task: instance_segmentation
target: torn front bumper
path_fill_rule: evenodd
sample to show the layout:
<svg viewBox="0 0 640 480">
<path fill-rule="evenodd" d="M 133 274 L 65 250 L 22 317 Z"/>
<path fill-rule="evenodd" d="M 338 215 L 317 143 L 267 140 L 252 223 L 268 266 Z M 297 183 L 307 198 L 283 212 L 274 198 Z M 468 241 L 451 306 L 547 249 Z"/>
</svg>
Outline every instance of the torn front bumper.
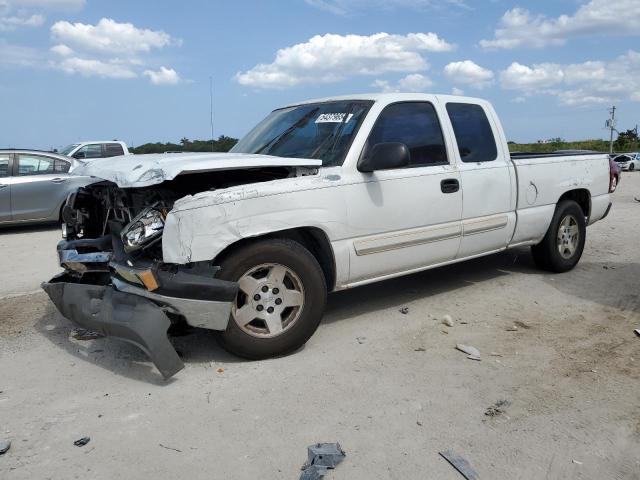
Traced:
<svg viewBox="0 0 640 480">
<path fill-rule="evenodd" d="M 183 364 L 167 337 L 167 331 L 173 319 L 183 318 L 189 325 L 215 330 L 226 330 L 232 304 L 238 289 L 237 284 L 215 278 L 216 267 L 204 266 L 172 266 L 166 269 L 144 265 L 124 265 L 113 261 L 111 252 L 79 252 L 73 248 L 73 242 L 61 242 L 58 251 L 61 265 L 67 270 L 41 285 L 61 314 L 78 326 L 127 341 L 139 347 L 148 355 L 165 379 L 170 377 L 183 368 Z M 153 288 L 149 290 L 143 280 L 145 275 L 153 274 Z"/>
</svg>

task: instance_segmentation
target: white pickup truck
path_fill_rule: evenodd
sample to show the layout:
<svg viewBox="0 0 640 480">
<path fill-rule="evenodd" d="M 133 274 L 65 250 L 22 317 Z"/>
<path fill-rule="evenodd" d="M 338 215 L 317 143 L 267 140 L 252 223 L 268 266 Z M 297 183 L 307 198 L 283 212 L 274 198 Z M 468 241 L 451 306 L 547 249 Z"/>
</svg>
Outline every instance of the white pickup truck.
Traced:
<svg viewBox="0 0 640 480">
<path fill-rule="evenodd" d="M 487 101 L 465 97 L 421 94 L 369 94 L 310 101 L 274 110 L 227 154 L 140 155 L 89 162 L 75 173 L 104 179 L 71 195 L 63 212 L 68 238 L 57 246 L 64 273 L 42 285 L 61 312 L 76 324 L 133 342 L 148 353 L 165 378 L 183 367 L 165 334 L 171 323 L 181 323 L 217 331 L 225 349 L 251 359 L 285 354 L 302 346 L 316 330 L 324 312 L 327 293 L 490 254 L 515 246 L 530 245 L 536 265 L 546 270 L 565 273 L 581 259 L 587 226 L 607 216 L 617 179 L 605 154 L 511 155 L 497 114 Z"/>
</svg>

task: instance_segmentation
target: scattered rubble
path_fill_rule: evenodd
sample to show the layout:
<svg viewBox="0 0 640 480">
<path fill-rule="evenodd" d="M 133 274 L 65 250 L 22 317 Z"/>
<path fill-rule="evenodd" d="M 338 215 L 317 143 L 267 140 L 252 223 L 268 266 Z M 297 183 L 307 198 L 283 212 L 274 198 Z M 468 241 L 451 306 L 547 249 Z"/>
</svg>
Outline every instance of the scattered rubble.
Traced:
<svg viewBox="0 0 640 480">
<path fill-rule="evenodd" d="M 480 355 L 481 355 L 478 349 L 472 346 L 468 346 L 461 344 L 457 344 L 455 348 L 460 351 L 467 354 L 467 358 L 473 360 L 479 361 L 481 360 Z"/>
<path fill-rule="evenodd" d="M 452 450 L 448 450 L 443 452 L 438 453 L 446 460 L 463 476 L 468 480 L 478 480 L 479 476 L 471 466 L 467 460 L 451 451 Z"/>
<path fill-rule="evenodd" d="M 366 337 L 362 336 L 360 337 L 356 337 L 357 342 L 360 344 L 364 344 L 366 339 Z"/>
<path fill-rule="evenodd" d="M 90 437 L 83 437 L 79 439 L 75 441 L 74 440 L 74 445 L 78 447 L 80 447 L 84 446 L 90 442 Z"/>
<path fill-rule="evenodd" d="M 220 367 L 216 369 L 216 372 L 219 373 L 224 373 L 225 369 L 224 371 L 224 368 Z"/>
<path fill-rule="evenodd" d="M 11 445 L 11 441 L 9 440 L 0 440 L 0 455 L 2 455 L 4 454 L 10 449 Z"/>
<path fill-rule="evenodd" d="M 317 480 L 324 476 L 329 469 L 333 469 L 343 460 L 346 455 L 338 443 L 318 443 L 308 447 L 308 459 L 302 467 L 302 472 L 299 480 Z"/>
<path fill-rule="evenodd" d="M 180 453 L 182 453 L 182 451 L 178 449 L 172 447 L 166 446 L 162 444 L 159 444 L 159 446 L 165 449 L 171 450 Z"/>
<path fill-rule="evenodd" d="M 442 321 L 443 324 L 449 327 L 453 327 L 455 325 L 451 316 L 447 314 L 443 316 Z"/>
<path fill-rule="evenodd" d="M 405 315 L 409 313 L 409 308 L 407 307 L 403 307 L 399 309 L 399 311 L 400 313 Z"/>
<path fill-rule="evenodd" d="M 485 415 L 491 417 L 495 417 L 501 415 L 505 413 L 506 409 L 510 404 L 509 400 L 503 399 L 497 401 L 492 405 L 485 410 Z"/>
<path fill-rule="evenodd" d="M 505 331 L 514 331 L 512 332 L 518 331 L 518 327 L 514 325 L 505 329 L 507 330 Z"/>
<path fill-rule="evenodd" d="M 636 335 L 640 336 L 640 329 L 636 329 L 633 331 L 637 334 Z"/>
</svg>

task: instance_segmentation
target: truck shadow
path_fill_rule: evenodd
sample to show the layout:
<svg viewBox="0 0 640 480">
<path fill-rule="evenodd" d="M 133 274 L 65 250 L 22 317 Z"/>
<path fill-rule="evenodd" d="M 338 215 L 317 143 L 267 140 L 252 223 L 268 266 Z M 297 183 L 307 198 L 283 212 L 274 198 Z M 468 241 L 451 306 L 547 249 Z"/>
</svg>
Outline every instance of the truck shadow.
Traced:
<svg viewBox="0 0 640 480">
<path fill-rule="evenodd" d="M 516 248 L 499 253 L 392 279 L 348 290 L 337 292 L 329 296 L 327 311 L 323 323 L 328 324 L 373 311 L 403 306 L 415 300 L 427 298 L 442 293 L 456 291 L 475 284 L 514 273 L 540 274 L 540 270 L 535 267 L 528 248 Z"/>
<path fill-rule="evenodd" d="M 512 250 L 462 263 L 389 280 L 330 295 L 327 312 L 323 320 L 324 324 L 329 324 L 369 312 L 405 304 L 416 299 L 423 299 L 440 293 L 458 290 L 470 285 L 489 280 L 515 272 L 539 274 L 530 257 L 529 250 L 525 248 Z M 61 316 L 47 299 L 48 304 L 45 312 L 35 324 L 36 330 L 51 342 L 62 348 L 74 359 L 88 362 L 129 379 L 161 386 L 168 385 L 179 379 L 180 375 L 164 381 L 145 353 L 135 346 L 114 338 L 99 338 L 91 340 L 72 340 L 69 335 L 73 327 L 70 321 Z M 172 343 L 187 366 L 203 366 L 214 371 L 216 362 L 224 363 L 247 362 L 224 351 L 217 343 L 213 332 L 200 329 L 192 329 L 179 336 L 170 336 Z"/>
<path fill-rule="evenodd" d="M 0 225 L 0 236 L 7 234 L 23 234 L 33 233 L 56 230 L 60 230 L 60 224 L 57 222 L 48 222 L 50 223 L 32 224 L 5 225 Z"/>
</svg>

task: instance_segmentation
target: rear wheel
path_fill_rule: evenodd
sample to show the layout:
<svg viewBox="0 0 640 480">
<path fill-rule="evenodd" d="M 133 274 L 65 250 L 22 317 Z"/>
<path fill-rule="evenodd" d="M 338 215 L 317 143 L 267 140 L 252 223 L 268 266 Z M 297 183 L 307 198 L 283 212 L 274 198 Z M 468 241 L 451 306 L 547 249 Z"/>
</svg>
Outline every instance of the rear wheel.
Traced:
<svg viewBox="0 0 640 480">
<path fill-rule="evenodd" d="M 632 162 L 629 166 L 628 170 L 631 171 L 633 171 L 635 168 L 635 164 L 633 163 Z"/>
<path fill-rule="evenodd" d="M 233 252 L 225 257 L 220 264 L 220 278 L 239 283 L 239 291 L 234 302 L 227 330 L 219 334 L 219 341 L 225 349 L 239 356 L 251 359 L 259 359 L 286 354 L 304 345 L 318 327 L 326 304 L 327 289 L 322 269 L 313 255 L 299 243 L 284 239 L 269 239 L 256 242 Z"/>
<path fill-rule="evenodd" d="M 547 233 L 540 243 L 532 247 L 533 260 L 539 268 L 554 272 L 565 272 L 574 268 L 580 259 L 584 248 L 586 233 L 586 225 L 585 214 L 577 203 L 571 200 L 564 200 L 558 204 Z"/>
</svg>

